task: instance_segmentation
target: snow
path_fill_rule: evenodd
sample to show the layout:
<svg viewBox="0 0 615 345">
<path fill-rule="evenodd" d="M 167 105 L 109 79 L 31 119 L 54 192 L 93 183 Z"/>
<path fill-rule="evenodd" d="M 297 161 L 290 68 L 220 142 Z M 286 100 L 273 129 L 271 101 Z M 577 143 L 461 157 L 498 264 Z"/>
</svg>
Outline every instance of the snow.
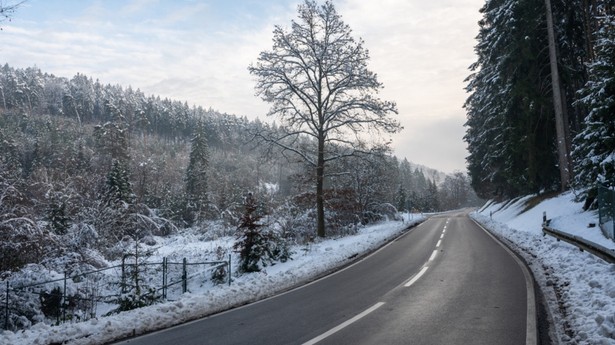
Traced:
<svg viewBox="0 0 615 345">
<path fill-rule="evenodd" d="M 130 336 L 164 328 L 269 297 L 315 279 L 349 263 L 352 259 L 372 251 L 403 232 L 410 225 L 423 221 L 425 217 L 421 215 L 404 214 L 404 221 L 389 221 L 361 228 L 356 235 L 318 241 L 307 245 L 293 247 L 293 260 L 267 267 L 260 272 L 238 276 L 234 274 L 232 285 L 192 284 L 188 293 L 178 296 L 177 300 L 141 308 L 110 316 L 94 318 L 85 322 L 66 323 L 56 326 L 39 323 L 24 331 L 13 332 L 5 331 L 0 334 L 0 344 L 18 345 L 63 343 L 70 344 L 99 344 L 109 342 Z M 186 257 L 192 262 L 202 260 L 205 253 L 219 247 L 232 248 L 234 237 L 222 237 L 211 240 L 200 239 L 196 234 L 183 234 L 167 238 L 155 238 L 160 247 L 151 256 L 151 261 L 160 261 L 162 257 Z"/>
<path fill-rule="evenodd" d="M 587 227 L 591 223 L 598 223 L 596 212 L 584 212 L 580 203 L 575 202 L 572 192 L 544 200 L 531 209 L 526 204 L 532 202 L 532 195 L 505 203 L 490 202 L 472 216 L 522 255 L 528 264 L 549 306 L 550 315 L 553 320 L 552 334 L 559 344 L 596 344 L 615 345 L 615 266 L 562 241 L 542 234 L 541 228 L 543 212 L 547 214 L 553 228 L 582 237 L 608 248 L 615 248 L 615 242 L 603 236 L 598 227 Z M 410 224 L 424 220 L 423 216 L 405 215 L 405 222 L 391 221 L 363 228 L 356 235 L 319 241 L 306 245 L 293 247 L 293 260 L 267 267 L 262 272 L 233 277 L 232 285 L 192 284 L 188 293 L 178 296 L 177 300 L 78 323 L 67 323 L 56 326 L 40 323 L 27 330 L 16 332 L 5 331 L 0 334 L 0 343 L 17 345 L 62 343 L 73 344 L 99 344 L 171 326 L 265 298 L 315 279 L 348 263 L 350 259 L 372 251 L 399 234 Z M 231 249 L 234 238 L 230 237 L 206 238 L 197 234 L 183 234 L 165 238 L 156 238 L 159 248 L 153 253 L 152 260 L 159 260 L 163 257 L 178 258 L 187 257 L 189 261 L 200 261 L 217 248 Z"/>
<path fill-rule="evenodd" d="M 590 223 L 598 224 L 598 218 L 595 212 L 583 212 L 581 203 L 574 202 L 574 194 L 570 192 L 540 202 L 534 207 L 527 210 L 526 202 L 530 201 L 531 196 L 507 203 L 489 203 L 477 212 L 473 213 L 472 217 L 503 239 L 522 255 L 528 264 L 547 301 L 554 324 L 553 336 L 562 344 L 615 344 L 615 264 L 610 264 L 586 252 L 582 252 L 574 246 L 549 236 L 543 236 L 541 227 L 543 211 L 551 221 L 550 226 L 558 230 L 579 236 L 608 248 L 615 249 L 615 242 L 605 237 L 598 226 L 589 228 Z"/>
</svg>

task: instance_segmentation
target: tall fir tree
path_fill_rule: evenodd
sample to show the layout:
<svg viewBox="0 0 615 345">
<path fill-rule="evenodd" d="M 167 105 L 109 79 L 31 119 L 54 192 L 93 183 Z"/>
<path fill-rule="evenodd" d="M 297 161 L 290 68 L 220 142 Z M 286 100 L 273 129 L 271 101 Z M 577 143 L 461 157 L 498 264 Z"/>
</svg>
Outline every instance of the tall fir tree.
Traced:
<svg viewBox="0 0 615 345">
<path fill-rule="evenodd" d="M 271 260 L 272 254 L 268 245 L 269 240 L 264 232 L 261 231 L 262 226 L 259 222 L 261 217 L 257 211 L 258 206 L 252 193 L 248 193 L 244 201 L 245 210 L 238 228 L 239 232 L 233 249 L 240 254 L 240 262 L 239 271 L 245 273 L 260 271 L 260 266 L 265 265 Z"/>
<path fill-rule="evenodd" d="M 186 172 L 185 180 L 186 186 L 186 192 L 189 203 L 189 207 L 198 214 L 203 210 L 207 203 L 208 183 L 207 184 L 209 163 L 209 150 L 203 127 L 199 126 L 194 135 L 191 141 L 191 149 L 188 166 Z"/>
<path fill-rule="evenodd" d="M 590 111 L 584 121 L 583 130 L 575 138 L 575 146 L 573 154 L 577 167 L 575 185 L 585 190 L 583 194 L 589 202 L 588 207 L 596 195 L 596 183 L 601 183 L 608 187 L 615 187 L 615 15 L 608 15 L 602 17 L 601 26 L 595 34 L 595 59 L 589 66 L 589 79 L 584 88 L 580 90 L 581 97 L 580 102 Z"/>
<path fill-rule="evenodd" d="M 400 184 L 397 193 L 397 209 L 400 211 L 405 211 L 407 208 L 407 194 L 403 184 Z"/>
<path fill-rule="evenodd" d="M 123 163 L 118 160 L 114 160 L 111 169 L 107 175 L 105 196 L 108 203 L 113 204 L 119 202 L 123 202 L 129 204 L 133 202 L 134 196 L 129 178 L 128 170 L 124 163 Z"/>
<path fill-rule="evenodd" d="M 551 92 L 548 86 L 549 75 L 546 33 L 544 26 L 544 3 L 526 0 L 490 0 L 482 7 L 483 19 L 479 22 L 480 29 L 476 51 L 479 60 L 470 67 L 473 73 L 468 77 L 467 91 L 471 93 L 465 104 L 468 118 L 466 123 L 467 131 L 464 139 L 469 144 L 468 168 L 473 187 L 481 197 L 506 197 L 552 189 L 557 178 L 557 171 L 553 147 L 555 139 Z"/>
</svg>

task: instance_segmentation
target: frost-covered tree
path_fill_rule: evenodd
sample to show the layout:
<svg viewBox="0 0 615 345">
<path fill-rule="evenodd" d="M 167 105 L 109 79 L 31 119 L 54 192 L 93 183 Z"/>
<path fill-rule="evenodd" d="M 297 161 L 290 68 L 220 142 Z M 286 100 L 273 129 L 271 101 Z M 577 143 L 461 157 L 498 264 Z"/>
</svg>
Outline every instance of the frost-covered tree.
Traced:
<svg viewBox="0 0 615 345">
<path fill-rule="evenodd" d="M 407 210 L 408 206 L 407 205 L 407 194 L 403 184 L 400 184 L 397 193 L 396 202 L 398 211 L 403 211 Z"/>
<path fill-rule="evenodd" d="M 544 3 L 524 0 L 489 0 L 482 9 L 483 19 L 479 22 L 480 28 L 476 50 L 478 61 L 471 66 L 472 73 L 468 78 L 467 90 L 471 93 L 465 104 L 468 119 L 466 123 L 467 131 L 464 140 L 469 144 L 468 168 L 473 186 L 479 195 L 486 197 L 506 197 L 552 189 L 558 179 L 556 159 L 553 148 L 555 141 L 555 130 L 550 83 L 547 36 L 544 21 Z"/>
<path fill-rule="evenodd" d="M 601 26 L 596 33 L 595 54 L 595 59 L 589 66 L 589 79 L 585 86 L 580 92 L 582 97 L 579 101 L 590 111 L 584 121 L 583 130 L 575 138 L 575 148 L 573 152 L 577 168 L 577 172 L 575 182 L 578 187 L 589 188 L 586 195 L 590 204 L 596 194 L 596 183 L 601 183 L 609 187 L 615 186 L 615 14 L 607 15 L 601 18 Z"/>
<path fill-rule="evenodd" d="M 267 233 L 262 231 L 263 225 L 259 223 L 261 216 L 257 211 L 258 206 L 252 194 L 249 192 L 245 199 L 245 211 L 241 219 L 241 222 L 238 228 L 239 232 L 233 249 L 240 254 L 240 262 L 239 271 L 246 273 L 260 271 L 262 264 L 266 265 L 271 259 L 272 255 L 269 244 L 270 240 Z"/>
<path fill-rule="evenodd" d="M 452 175 L 448 175 L 440 186 L 439 192 L 440 194 L 440 206 L 445 210 L 457 209 L 465 206 L 469 206 L 471 195 L 471 188 L 467 177 L 463 172 L 456 171 Z"/>
<path fill-rule="evenodd" d="M 59 197 L 54 195 L 51 200 L 47 208 L 47 219 L 49 223 L 49 227 L 57 234 L 62 235 L 66 233 L 70 226 L 70 222 L 71 220 L 68 214 L 66 202 Z"/>
<path fill-rule="evenodd" d="M 186 172 L 185 180 L 186 186 L 186 192 L 190 206 L 197 214 L 202 211 L 207 202 L 208 184 L 207 185 L 209 164 L 209 150 L 206 137 L 202 128 L 198 128 L 195 132 L 191 141 L 191 148 L 188 166 Z"/>
<path fill-rule="evenodd" d="M 344 23 L 330 0 L 320 6 L 314 1 L 307 0 L 298 6 L 298 21 L 293 21 L 289 30 L 276 25 L 273 34 L 273 49 L 260 53 L 257 63 L 250 66 L 248 71 L 257 78 L 256 90 L 263 100 L 272 104 L 269 115 L 278 116 L 280 123 L 279 134 L 264 139 L 300 157 L 315 170 L 317 217 L 317 235 L 325 237 L 325 211 L 324 188 L 327 164 L 332 161 L 355 153 L 356 142 L 361 141 L 360 134 L 393 133 L 401 129 L 399 124 L 388 115 L 397 112 L 395 103 L 381 100 L 374 95 L 383 87 L 374 73 L 367 68 L 369 57 L 368 51 L 363 47 L 363 40 L 354 40 L 350 27 Z"/>
<path fill-rule="evenodd" d="M 105 187 L 105 197 L 108 203 L 113 204 L 120 202 L 129 204 L 133 202 L 134 198 L 127 168 L 123 163 L 114 159 L 111 170 L 108 173 Z"/>
</svg>

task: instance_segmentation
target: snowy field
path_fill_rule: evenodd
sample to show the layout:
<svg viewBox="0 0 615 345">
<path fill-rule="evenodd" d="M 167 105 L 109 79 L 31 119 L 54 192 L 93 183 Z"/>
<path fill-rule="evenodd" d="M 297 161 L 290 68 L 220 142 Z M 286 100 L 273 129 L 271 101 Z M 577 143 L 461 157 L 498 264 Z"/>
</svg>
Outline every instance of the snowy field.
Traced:
<svg viewBox="0 0 615 345">
<path fill-rule="evenodd" d="M 573 193 L 567 193 L 557 197 L 543 201 L 531 209 L 524 212 L 529 196 L 512 203 L 488 204 L 472 216 L 487 228 L 512 245 L 527 261 L 550 306 L 552 317 L 555 325 L 554 334 L 561 344 L 615 345 L 615 264 L 610 264 L 586 252 L 582 252 L 576 247 L 549 236 L 543 237 L 541 225 L 543 212 L 552 220 L 550 226 L 558 230 L 579 236 L 608 248 L 615 249 L 615 243 L 604 236 L 598 227 L 587 227 L 591 223 L 598 223 L 596 212 L 583 212 L 581 203 L 575 203 Z"/>
<path fill-rule="evenodd" d="M 77 344 L 101 344 L 130 336 L 168 327 L 265 298 L 315 279 L 351 262 L 351 258 L 359 257 L 378 248 L 391 239 L 399 235 L 409 226 L 424 220 L 424 216 L 404 214 L 404 222 L 392 221 L 370 226 L 360 229 L 357 235 L 320 241 L 307 245 L 294 247 L 292 260 L 267 267 L 260 272 L 239 276 L 233 275 L 232 285 L 195 284 L 191 285 L 188 293 L 182 295 L 175 301 L 158 304 L 106 317 L 95 318 L 85 322 L 67 323 L 55 327 L 42 323 L 36 324 L 30 330 L 16 332 L 4 331 L 0 336 L 0 344 L 23 345 L 40 345 L 56 343 Z M 214 241 L 204 241 L 195 236 L 177 235 L 166 239 L 155 238 L 161 245 L 151 258 L 158 260 L 163 257 L 185 257 L 192 262 L 202 260 L 204 253 L 209 253 L 218 248 L 227 251 L 231 249 L 234 241 L 233 237 L 220 238 Z M 233 266 L 238 267 L 235 261 Z"/>
</svg>

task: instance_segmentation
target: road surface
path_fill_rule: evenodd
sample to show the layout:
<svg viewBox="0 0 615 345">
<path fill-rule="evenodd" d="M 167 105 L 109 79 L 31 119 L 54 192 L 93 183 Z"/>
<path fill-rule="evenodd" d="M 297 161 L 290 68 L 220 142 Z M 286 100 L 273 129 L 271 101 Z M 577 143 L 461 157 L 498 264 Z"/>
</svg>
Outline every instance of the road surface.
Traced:
<svg viewBox="0 0 615 345">
<path fill-rule="evenodd" d="M 125 341 L 117 344 L 178 344 L 182 345 L 201 344 L 437 344 L 531 344 L 535 336 L 533 287 L 525 285 L 530 276 L 519 260 L 470 219 L 466 213 L 461 212 L 432 217 L 372 255 L 341 271 L 303 287 L 263 301 L 186 324 Z"/>
</svg>

